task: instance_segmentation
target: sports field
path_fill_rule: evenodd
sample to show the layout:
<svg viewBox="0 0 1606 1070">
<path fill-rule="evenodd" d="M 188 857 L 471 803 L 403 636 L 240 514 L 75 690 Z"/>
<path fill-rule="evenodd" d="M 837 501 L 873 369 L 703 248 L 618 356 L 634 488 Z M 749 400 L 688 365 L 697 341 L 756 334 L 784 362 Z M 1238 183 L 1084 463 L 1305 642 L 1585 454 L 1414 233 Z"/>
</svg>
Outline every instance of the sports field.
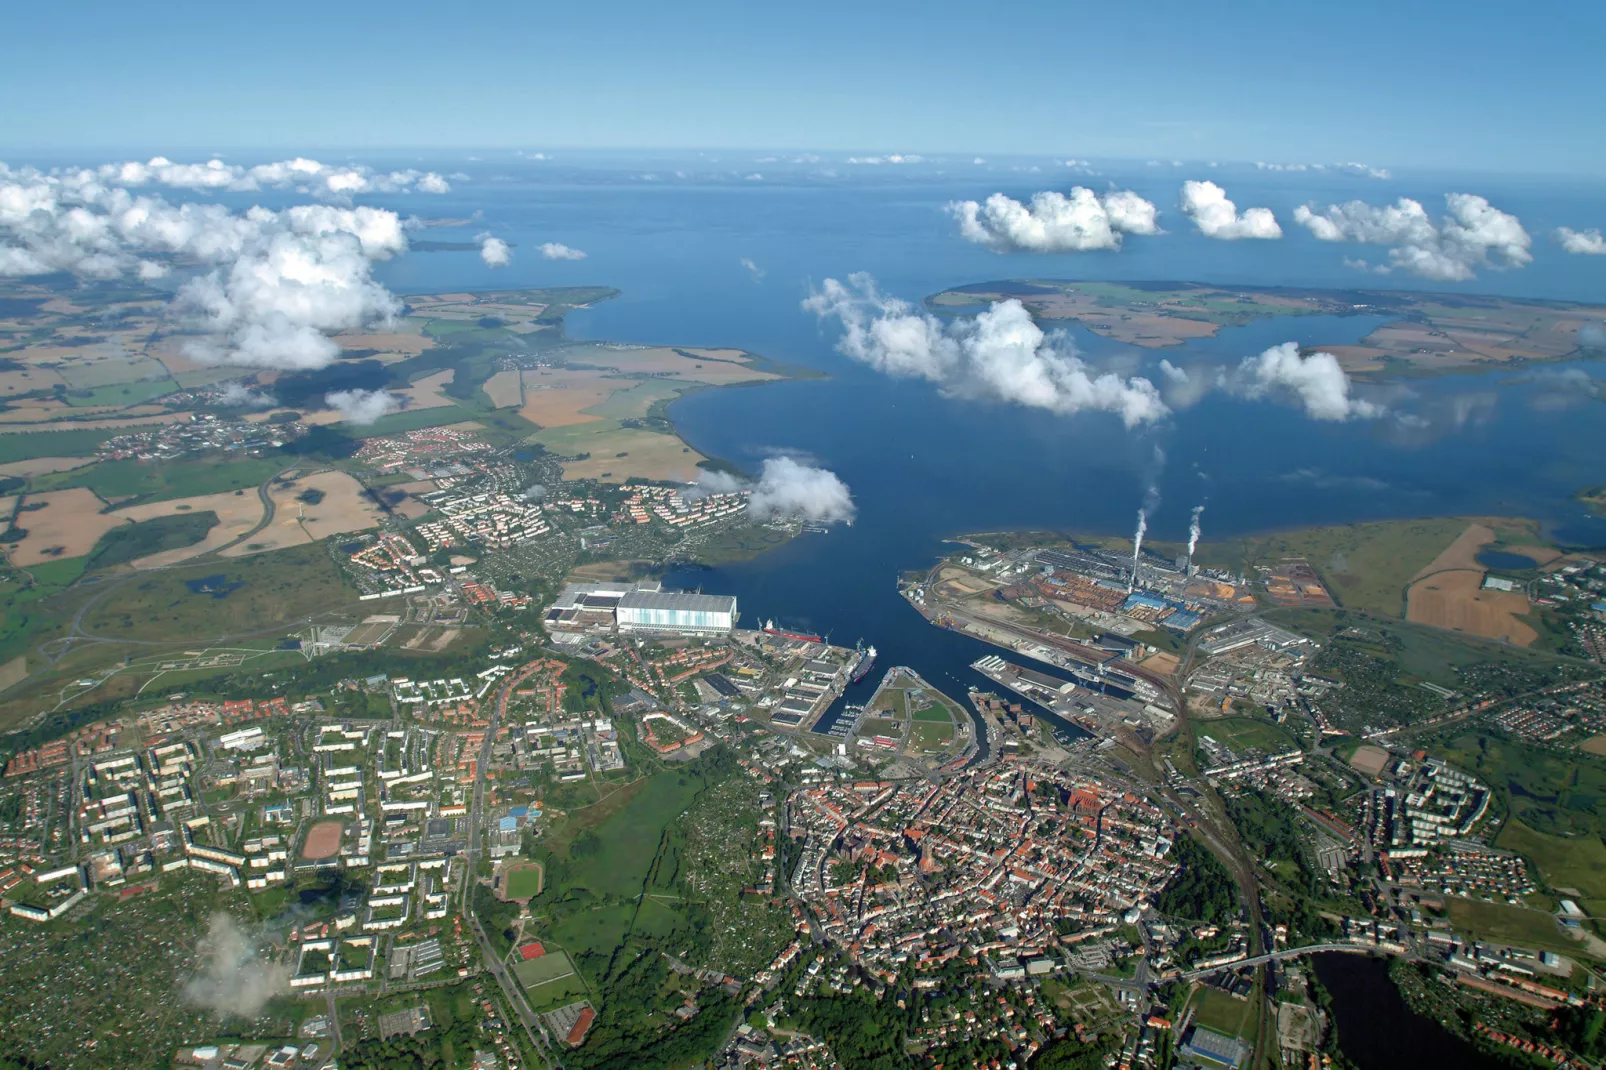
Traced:
<svg viewBox="0 0 1606 1070">
<path fill-rule="evenodd" d="M 515 974 L 526 989 L 534 988 L 575 974 L 573 965 L 567 954 L 561 950 L 549 950 L 546 954 L 517 963 L 513 968 Z"/>
<path fill-rule="evenodd" d="M 338 853 L 344 825 L 339 821 L 324 821 L 313 825 L 309 831 L 301 853 L 304 859 L 313 860 L 327 859 Z"/>
<path fill-rule="evenodd" d="M 540 894 L 543 884 L 543 871 L 540 864 L 532 862 L 519 864 L 509 867 L 505 874 L 504 881 L 505 892 L 504 897 L 508 899 L 527 899 Z"/>
</svg>

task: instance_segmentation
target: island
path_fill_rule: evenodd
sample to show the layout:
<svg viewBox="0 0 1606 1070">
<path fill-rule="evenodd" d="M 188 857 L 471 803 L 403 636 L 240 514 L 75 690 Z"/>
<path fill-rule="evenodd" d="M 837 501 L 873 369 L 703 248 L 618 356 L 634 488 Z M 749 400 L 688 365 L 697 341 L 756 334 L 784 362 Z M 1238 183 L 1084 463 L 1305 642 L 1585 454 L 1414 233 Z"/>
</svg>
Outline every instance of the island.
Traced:
<svg viewBox="0 0 1606 1070">
<path fill-rule="evenodd" d="M 1302 348 L 1331 352 L 1351 375 L 1361 379 L 1454 372 L 1578 358 L 1588 342 L 1579 331 L 1606 318 L 1606 305 L 1488 296 L 1363 289 L 1347 290 L 1212 285 L 1190 282 L 1091 282 L 1036 279 L 973 284 L 944 291 L 927 299 L 928 308 L 942 314 L 964 314 L 1003 299 L 1018 299 L 1044 324 L 1074 324 L 1111 340 L 1150 349 L 1175 348 L 1195 339 L 1214 337 L 1223 327 L 1240 327 L 1258 320 L 1320 316 L 1370 316 L 1387 318 L 1357 344 L 1331 344 L 1318 337 L 1300 337 Z M 1289 330 L 1303 334 L 1301 326 L 1292 323 Z"/>
</svg>

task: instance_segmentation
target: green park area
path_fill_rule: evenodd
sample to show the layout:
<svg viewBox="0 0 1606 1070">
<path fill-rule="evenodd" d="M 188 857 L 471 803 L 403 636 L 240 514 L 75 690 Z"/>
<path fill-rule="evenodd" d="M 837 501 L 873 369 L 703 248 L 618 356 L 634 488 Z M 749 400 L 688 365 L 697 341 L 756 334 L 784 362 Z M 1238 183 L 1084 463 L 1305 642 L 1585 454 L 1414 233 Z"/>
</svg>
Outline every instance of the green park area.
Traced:
<svg viewBox="0 0 1606 1070">
<path fill-rule="evenodd" d="M 1252 718 L 1230 717 L 1198 723 L 1197 731 L 1202 735 L 1206 735 L 1235 750 L 1256 749 L 1270 753 L 1286 751 L 1297 747 L 1297 742 L 1289 732 L 1272 723 Z"/>
<path fill-rule="evenodd" d="M 1555 950 L 1566 954 L 1577 955 L 1585 951 L 1583 943 L 1570 938 L 1563 932 L 1554 916 L 1542 911 L 1500 903 L 1461 899 L 1449 899 L 1448 906 L 1450 921 L 1457 931 L 1490 941 L 1543 950 Z"/>
<path fill-rule="evenodd" d="M 1596 917 L 1606 917 L 1606 846 L 1598 834 L 1590 833 L 1574 836 L 1547 835 L 1531 828 L 1519 819 L 1513 818 L 1505 823 L 1496 840 L 1496 846 L 1519 853 L 1536 866 L 1547 884 L 1559 895 L 1578 897 L 1588 913 Z"/>
</svg>

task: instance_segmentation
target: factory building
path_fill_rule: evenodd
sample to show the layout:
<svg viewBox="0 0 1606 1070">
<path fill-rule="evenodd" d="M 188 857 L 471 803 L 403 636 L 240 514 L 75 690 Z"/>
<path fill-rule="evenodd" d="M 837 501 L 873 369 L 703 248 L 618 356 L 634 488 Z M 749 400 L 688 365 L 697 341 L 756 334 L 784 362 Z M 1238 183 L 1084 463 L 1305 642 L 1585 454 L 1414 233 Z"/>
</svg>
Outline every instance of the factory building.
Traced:
<svg viewBox="0 0 1606 1070">
<path fill-rule="evenodd" d="M 556 631 L 583 631 L 616 627 L 621 632 L 650 632 L 701 635 L 726 634 L 734 628 L 737 618 L 736 599 L 731 596 L 717 596 L 664 591 L 657 582 L 648 581 L 631 584 L 569 584 L 544 614 L 547 627 Z"/>
<path fill-rule="evenodd" d="M 730 632 L 734 628 L 737 614 L 735 597 L 668 592 L 637 591 L 625 595 L 619 600 L 616 612 L 617 625 L 621 632 L 668 632 L 690 634 L 721 634 Z"/>
</svg>

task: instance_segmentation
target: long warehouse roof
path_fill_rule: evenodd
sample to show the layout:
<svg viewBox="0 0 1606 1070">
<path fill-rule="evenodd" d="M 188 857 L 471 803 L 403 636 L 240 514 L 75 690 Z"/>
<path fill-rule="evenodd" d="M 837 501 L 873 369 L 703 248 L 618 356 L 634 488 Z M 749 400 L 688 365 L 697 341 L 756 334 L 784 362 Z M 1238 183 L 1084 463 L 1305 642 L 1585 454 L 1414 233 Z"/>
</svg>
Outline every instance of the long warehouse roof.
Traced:
<svg viewBox="0 0 1606 1070">
<path fill-rule="evenodd" d="M 619 600 L 619 609 L 672 610 L 734 613 L 736 605 L 735 596 L 707 595 L 677 592 L 630 592 Z"/>
</svg>

